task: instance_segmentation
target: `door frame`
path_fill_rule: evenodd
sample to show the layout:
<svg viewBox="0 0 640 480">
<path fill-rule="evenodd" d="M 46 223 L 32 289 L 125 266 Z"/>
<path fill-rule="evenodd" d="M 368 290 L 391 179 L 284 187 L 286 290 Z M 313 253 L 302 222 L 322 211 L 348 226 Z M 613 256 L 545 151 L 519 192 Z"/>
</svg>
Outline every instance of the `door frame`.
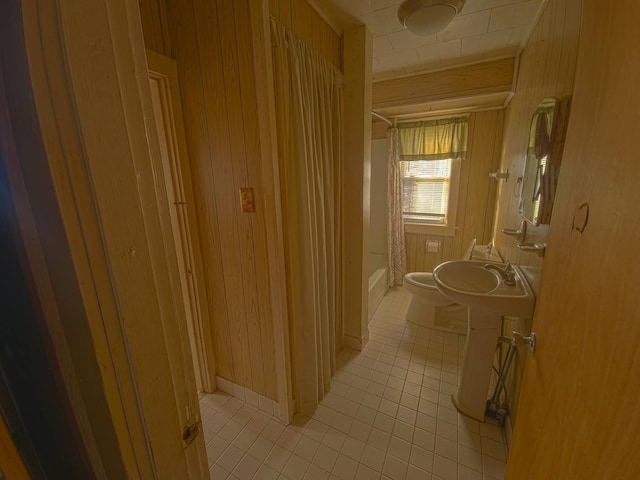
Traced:
<svg viewBox="0 0 640 480">
<path fill-rule="evenodd" d="M 158 177 L 153 165 L 159 155 L 149 91 L 147 66 L 138 3 L 124 0 L 58 0 L 22 0 L 21 5 L 28 68 L 35 105 L 34 119 L 42 136 L 50 177 L 81 296 L 83 314 L 93 342 L 87 350 L 100 364 L 101 384 L 122 459 L 129 478 L 203 478 L 209 473 L 202 434 L 185 440 L 182 434 L 185 427 L 201 432 L 198 401 L 191 362 L 183 346 L 187 336 L 179 323 L 180 307 L 175 290 L 178 261 L 167 252 L 170 239 L 167 199 L 158 188 Z M 56 332 L 74 342 L 74 332 L 63 327 Z M 96 442 L 102 441 L 97 431 Z"/>
<path fill-rule="evenodd" d="M 167 150 L 170 158 L 171 176 L 177 207 L 184 208 L 184 215 L 179 220 L 182 243 L 186 248 L 181 259 L 188 268 L 188 282 L 187 291 L 183 293 L 188 297 L 192 314 L 187 326 L 192 346 L 196 350 L 191 352 L 197 363 L 195 367 L 196 382 L 204 392 L 213 392 L 216 388 L 216 374 L 213 335 L 209 314 L 203 270 L 203 259 L 201 251 L 195 205 L 179 90 L 179 83 L 177 65 L 175 60 L 147 49 L 146 54 L 150 79 L 158 82 L 163 121 L 169 131 L 165 132 Z"/>
</svg>

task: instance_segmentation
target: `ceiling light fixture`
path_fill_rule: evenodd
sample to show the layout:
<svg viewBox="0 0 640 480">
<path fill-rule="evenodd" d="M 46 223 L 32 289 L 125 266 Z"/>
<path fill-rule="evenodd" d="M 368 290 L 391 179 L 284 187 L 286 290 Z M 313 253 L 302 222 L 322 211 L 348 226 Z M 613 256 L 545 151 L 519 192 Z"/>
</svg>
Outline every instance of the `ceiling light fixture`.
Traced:
<svg viewBox="0 0 640 480">
<path fill-rule="evenodd" d="M 403 26 L 412 33 L 419 36 L 424 36 L 433 35 L 439 32 L 445 28 L 461 10 L 464 5 L 466 0 L 407 0 L 398 8 L 398 17 Z"/>
</svg>

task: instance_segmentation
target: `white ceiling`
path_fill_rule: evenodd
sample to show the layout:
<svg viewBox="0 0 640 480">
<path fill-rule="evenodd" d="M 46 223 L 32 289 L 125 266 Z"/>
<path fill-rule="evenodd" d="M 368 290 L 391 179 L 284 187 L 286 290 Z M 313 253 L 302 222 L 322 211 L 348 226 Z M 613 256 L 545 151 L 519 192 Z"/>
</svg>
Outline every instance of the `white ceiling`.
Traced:
<svg viewBox="0 0 640 480">
<path fill-rule="evenodd" d="M 436 35 L 425 37 L 416 36 L 405 30 L 397 18 L 397 10 L 402 1 L 396 0 L 314 0 L 334 25 L 342 29 L 357 24 L 366 24 L 373 35 L 373 64 L 374 80 L 380 80 L 460 65 L 488 59 L 498 58 L 517 53 L 533 27 L 539 11 L 546 4 L 546 0 L 467 0 L 462 12 L 442 31 Z"/>
</svg>

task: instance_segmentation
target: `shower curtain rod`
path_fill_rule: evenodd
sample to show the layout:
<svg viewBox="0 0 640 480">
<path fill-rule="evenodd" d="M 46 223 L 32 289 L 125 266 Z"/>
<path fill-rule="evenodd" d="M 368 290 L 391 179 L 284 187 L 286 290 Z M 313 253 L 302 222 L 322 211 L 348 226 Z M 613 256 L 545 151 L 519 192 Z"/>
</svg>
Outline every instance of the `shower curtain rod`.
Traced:
<svg viewBox="0 0 640 480">
<path fill-rule="evenodd" d="M 376 117 L 384 121 L 390 125 L 391 126 L 393 126 L 393 124 L 390 120 L 383 116 L 379 114 L 374 111 L 371 111 L 371 114 Z"/>
</svg>

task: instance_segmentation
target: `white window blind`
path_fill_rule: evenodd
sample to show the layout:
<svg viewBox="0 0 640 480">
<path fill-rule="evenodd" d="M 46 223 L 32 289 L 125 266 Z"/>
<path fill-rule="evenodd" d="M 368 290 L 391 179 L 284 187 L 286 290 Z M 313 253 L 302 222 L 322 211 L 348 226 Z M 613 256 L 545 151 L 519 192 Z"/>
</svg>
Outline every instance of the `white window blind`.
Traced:
<svg viewBox="0 0 640 480">
<path fill-rule="evenodd" d="M 428 223 L 445 224 L 446 220 L 451 176 L 451 159 L 442 160 L 424 160 L 400 161 L 402 180 L 402 207 L 405 220 Z"/>
</svg>

